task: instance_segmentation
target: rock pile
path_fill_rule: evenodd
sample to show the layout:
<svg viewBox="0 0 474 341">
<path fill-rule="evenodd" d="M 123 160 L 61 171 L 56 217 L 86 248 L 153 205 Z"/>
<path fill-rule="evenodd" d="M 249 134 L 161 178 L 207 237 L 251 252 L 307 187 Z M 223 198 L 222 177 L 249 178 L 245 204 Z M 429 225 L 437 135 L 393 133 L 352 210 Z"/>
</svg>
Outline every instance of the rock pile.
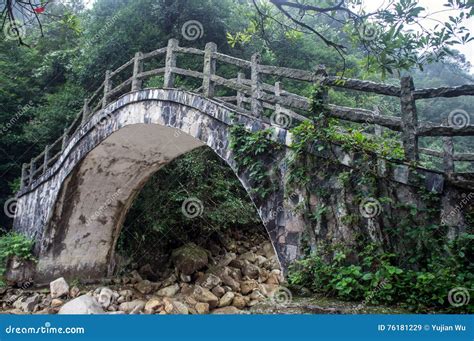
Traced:
<svg viewBox="0 0 474 341">
<path fill-rule="evenodd" d="M 125 276 L 104 280 L 101 287 L 70 287 L 63 277 L 50 283 L 49 290 L 31 290 L 11 289 L 0 291 L 1 307 L 11 313 L 110 314 L 232 314 L 245 313 L 246 309 L 273 297 L 278 290 L 283 278 L 272 245 L 261 235 L 251 235 L 242 240 L 228 239 L 220 245 L 214 245 L 206 249 L 193 243 L 189 243 L 173 250 L 169 267 L 163 272 L 154 272 L 151 266 L 147 264 L 130 272 Z"/>
</svg>

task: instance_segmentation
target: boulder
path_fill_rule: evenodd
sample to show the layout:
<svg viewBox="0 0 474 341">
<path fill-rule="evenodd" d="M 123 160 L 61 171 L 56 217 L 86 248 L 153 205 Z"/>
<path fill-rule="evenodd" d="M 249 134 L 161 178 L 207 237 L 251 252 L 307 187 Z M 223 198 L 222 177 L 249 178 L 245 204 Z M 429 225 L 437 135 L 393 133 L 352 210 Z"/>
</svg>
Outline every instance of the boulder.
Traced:
<svg viewBox="0 0 474 341">
<path fill-rule="evenodd" d="M 240 291 L 240 285 L 238 281 L 233 278 L 230 274 L 230 268 L 228 267 L 218 267 L 220 268 L 213 269 L 213 273 L 220 278 L 225 286 L 229 286 L 232 290 L 237 292 Z"/>
<path fill-rule="evenodd" d="M 226 292 L 224 288 L 220 286 L 217 286 L 215 287 L 210 291 L 219 298 L 223 296 Z"/>
<path fill-rule="evenodd" d="M 255 253 L 249 251 L 239 256 L 240 261 L 241 260 L 246 261 L 253 263 L 256 261 L 256 257 Z"/>
<path fill-rule="evenodd" d="M 220 298 L 218 307 L 225 307 L 231 305 L 232 302 L 235 296 L 236 295 L 232 292 L 227 292 Z"/>
<path fill-rule="evenodd" d="M 34 311 L 38 304 L 40 300 L 40 295 L 36 293 L 31 296 L 21 298 L 16 301 L 13 306 L 18 309 L 20 309 L 24 312 L 28 312 L 30 313 Z"/>
<path fill-rule="evenodd" d="M 245 308 L 245 307 L 249 301 L 248 298 L 245 297 L 240 295 L 236 295 L 233 299 L 232 302 L 232 306 L 237 307 L 235 308 L 241 309 Z"/>
<path fill-rule="evenodd" d="M 243 312 L 237 308 L 233 306 L 226 306 L 228 307 L 224 307 L 216 309 L 211 312 L 211 314 L 242 314 Z"/>
<path fill-rule="evenodd" d="M 60 299 L 52 299 L 50 304 L 52 308 L 55 308 L 59 307 L 64 304 L 64 301 Z"/>
<path fill-rule="evenodd" d="M 127 289 L 128 290 L 123 290 L 119 291 L 120 298 L 123 298 L 123 301 L 128 301 L 132 299 L 133 293 L 131 290 Z"/>
<path fill-rule="evenodd" d="M 135 285 L 135 287 L 140 293 L 144 294 L 148 294 L 152 292 L 154 288 L 152 284 L 149 280 L 142 280 Z"/>
<path fill-rule="evenodd" d="M 222 283 L 221 279 L 217 276 L 211 273 L 207 274 L 206 274 L 202 277 L 200 279 L 197 283 L 198 284 L 205 288 L 209 289 L 210 290 L 219 285 Z"/>
<path fill-rule="evenodd" d="M 260 249 L 262 256 L 263 254 L 266 258 L 270 258 L 275 256 L 274 248 L 273 247 L 271 243 L 267 241 L 262 246 L 261 251 Z"/>
<path fill-rule="evenodd" d="M 224 257 L 219 261 L 218 266 L 224 267 L 229 265 L 232 261 L 236 259 L 236 257 L 237 257 L 235 253 L 229 252 L 230 253 L 226 253 Z"/>
<path fill-rule="evenodd" d="M 134 300 L 130 302 L 125 302 L 120 304 L 119 309 L 120 311 L 124 311 L 126 313 L 132 314 L 140 312 L 145 306 L 145 302 L 142 300 Z"/>
<path fill-rule="evenodd" d="M 21 287 L 25 285 L 25 283 L 32 283 L 32 278 L 34 278 L 36 263 L 31 260 L 24 260 L 16 256 L 13 256 L 9 258 L 8 257 L 6 269 L 4 276 L 8 283 L 12 284 L 16 284 Z"/>
<path fill-rule="evenodd" d="M 112 290 L 106 287 L 105 287 L 100 290 L 98 298 L 98 303 L 105 309 L 107 309 L 113 301 L 114 295 L 112 294 L 114 294 Z"/>
<path fill-rule="evenodd" d="M 171 314 L 189 314 L 189 311 L 186 305 L 183 303 L 179 301 L 172 301 L 173 309 L 171 312 Z"/>
<path fill-rule="evenodd" d="M 173 274 L 168 277 L 162 282 L 162 286 L 165 287 L 173 285 L 177 280 L 177 276 L 174 274 Z"/>
<path fill-rule="evenodd" d="M 89 295 L 82 295 L 64 304 L 59 311 L 58 314 L 104 314 L 105 312 L 99 304 L 95 298 Z"/>
<path fill-rule="evenodd" d="M 198 314 L 208 314 L 209 312 L 209 304 L 207 303 L 199 302 L 195 304 L 195 309 Z"/>
<path fill-rule="evenodd" d="M 189 243 L 174 250 L 172 254 L 171 258 L 175 266 L 179 271 L 185 275 L 191 275 L 196 271 L 201 269 L 208 265 L 208 255 L 206 250 L 200 247 L 193 243 Z"/>
<path fill-rule="evenodd" d="M 267 258 L 261 255 L 257 255 L 256 258 L 255 264 L 260 267 L 264 265 L 267 260 Z"/>
<path fill-rule="evenodd" d="M 255 289 L 258 288 L 259 283 L 255 280 L 254 280 L 250 279 L 252 280 L 247 280 L 240 283 L 241 290 L 241 294 L 246 295 L 251 292 Z"/>
<path fill-rule="evenodd" d="M 158 296 L 171 297 L 175 296 L 178 292 L 179 292 L 180 288 L 178 284 L 174 284 L 167 287 L 165 287 L 161 289 L 156 293 Z"/>
<path fill-rule="evenodd" d="M 151 298 L 150 301 L 149 299 L 145 305 L 144 310 L 145 313 L 150 314 L 154 313 L 158 308 L 162 307 L 164 303 L 163 302 L 161 299 L 157 298 Z"/>
<path fill-rule="evenodd" d="M 51 298 L 59 298 L 63 296 L 65 296 L 69 294 L 69 286 L 65 279 L 61 277 L 50 283 L 50 288 Z"/>
<path fill-rule="evenodd" d="M 244 261 L 244 263 L 241 269 L 243 275 L 253 279 L 257 279 L 259 277 L 260 269 L 259 267 L 247 261 Z"/>
<path fill-rule="evenodd" d="M 198 285 L 197 284 L 194 288 L 192 295 L 197 301 L 207 303 L 209 304 L 210 308 L 213 308 L 217 306 L 219 299 L 210 291 L 209 290 Z"/>
<path fill-rule="evenodd" d="M 69 293 L 70 297 L 74 298 L 79 296 L 80 294 L 80 290 L 77 286 L 73 286 L 70 290 Z"/>
</svg>

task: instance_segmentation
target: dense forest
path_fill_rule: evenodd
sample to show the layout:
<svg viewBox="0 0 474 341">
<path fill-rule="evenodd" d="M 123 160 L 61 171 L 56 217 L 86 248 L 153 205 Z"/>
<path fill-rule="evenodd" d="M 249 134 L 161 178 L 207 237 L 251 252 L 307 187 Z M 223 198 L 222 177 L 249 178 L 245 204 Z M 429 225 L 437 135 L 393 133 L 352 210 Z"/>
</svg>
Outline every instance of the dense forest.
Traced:
<svg viewBox="0 0 474 341">
<path fill-rule="evenodd" d="M 0 200 L 1 206 L 18 191 L 22 164 L 26 163 L 59 137 L 81 109 L 85 98 L 101 84 L 106 70 L 113 70 L 131 59 L 137 51 L 148 52 L 166 45 L 169 38 L 178 38 L 182 46 L 190 46 L 203 49 L 207 42 L 215 42 L 220 52 L 248 60 L 253 53 L 260 52 L 264 64 L 308 70 L 313 70 L 323 63 L 329 74 L 396 84 L 402 75 L 412 74 L 416 88 L 451 86 L 473 83 L 472 64 L 447 41 L 431 41 L 432 45 L 441 44 L 444 50 L 435 57 L 413 58 L 422 45 L 409 47 L 412 42 L 388 29 L 399 24 L 387 14 L 378 18 L 385 21 L 387 29 L 374 47 L 361 47 L 357 29 L 348 25 L 340 26 L 339 14 L 312 16 L 295 25 L 291 18 L 285 16 L 286 10 L 265 1 L 227 0 L 138 0 L 99 0 L 90 5 L 81 2 L 47 3 L 45 14 L 38 14 L 42 25 L 33 24 L 23 29 L 20 43 L 16 36 L 0 40 Z M 129 254 L 140 248 L 146 239 L 149 244 L 164 243 L 159 237 L 170 229 L 181 235 L 180 240 L 165 241 L 170 249 L 205 232 L 209 233 L 237 225 L 248 226 L 259 224 L 259 219 L 243 188 L 227 166 L 208 150 L 199 150 L 182 157 L 152 177 L 134 203 L 128 215 L 118 247 Z M 385 115 L 400 116 L 399 102 L 395 99 L 352 91 L 330 89 L 329 94 L 330 102 L 346 106 L 371 109 L 377 105 Z M 419 121 L 440 123 L 455 109 L 473 111 L 474 99 L 468 96 L 451 99 L 428 99 L 417 102 Z M 180 213 L 180 203 L 190 192 L 203 199 L 206 209 L 203 216 L 189 224 Z M 183 24 L 193 19 L 202 25 L 202 34 L 195 40 L 183 39 Z M 285 80 L 284 88 L 311 97 L 313 86 Z M 472 152 L 472 137 L 455 138 L 456 152 Z M 441 138 L 423 138 L 419 145 L 438 150 L 442 149 Z M 402 1 L 406 7 L 405 18 L 417 18 L 416 1 Z M 184 57 L 180 64 L 189 69 L 202 68 L 202 60 Z M 197 88 L 199 84 L 178 77 L 176 86 L 189 89 Z M 5 233 L 11 226 L 11 216 L 2 214 L 0 225 Z M 303 25 L 310 25 L 332 42 L 337 42 L 338 46 L 333 46 Z M 230 66 L 218 66 L 218 74 L 236 73 Z M 424 164 L 439 168 L 439 162 L 425 157 Z M 472 164 L 459 164 L 459 171 L 472 171 Z M 163 78 L 155 77 L 146 86 L 160 85 Z M 468 13 L 472 12 L 472 3 L 463 7 Z M 218 94 L 226 95 L 225 90 L 217 89 Z M 126 235 L 138 235 L 128 241 Z M 342 298 L 352 298 L 347 292 Z M 386 51 L 388 58 L 380 58 Z M 338 45 L 344 46 L 343 54 Z M 295 282 L 304 280 L 294 277 Z M 187 192 L 183 194 L 184 182 Z"/>
</svg>

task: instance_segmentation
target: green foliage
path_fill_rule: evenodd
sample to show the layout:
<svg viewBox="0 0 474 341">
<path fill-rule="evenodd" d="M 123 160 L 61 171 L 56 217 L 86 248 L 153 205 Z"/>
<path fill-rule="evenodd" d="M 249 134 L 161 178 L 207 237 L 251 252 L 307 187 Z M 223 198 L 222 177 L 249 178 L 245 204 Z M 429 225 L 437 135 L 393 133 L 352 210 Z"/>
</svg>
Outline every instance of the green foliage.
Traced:
<svg viewBox="0 0 474 341">
<path fill-rule="evenodd" d="M 262 130 L 250 133 L 243 126 L 236 125 L 231 128 L 231 142 L 230 146 L 234 154 L 234 159 L 236 160 L 238 172 L 245 172 L 251 181 L 253 186 L 252 193 L 261 199 L 265 198 L 268 194 L 274 191 L 276 185 L 269 176 L 269 169 L 268 162 L 270 166 L 275 166 L 271 163 L 275 160 L 272 156 L 282 147 L 271 140 L 272 130 Z"/>
<path fill-rule="evenodd" d="M 397 255 L 380 251 L 379 247 L 373 244 L 369 244 L 358 253 L 357 261 L 353 260 L 358 251 L 339 246 L 327 247 L 322 247 L 316 252 L 299 261 L 290 268 L 289 281 L 292 286 L 305 286 L 317 292 L 347 300 L 355 301 L 362 300 L 367 304 L 397 305 L 408 309 L 414 312 L 431 312 L 472 313 L 474 309 L 474 304 L 457 307 L 451 306 L 448 300 L 448 294 L 451 289 L 460 287 L 472 290 L 474 283 L 473 264 L 466 265 L 469 260 L 464 251 L 474 253 L 473 246 L 465 241 L 474 239 L 474 235 L 463 235 L 450 244 L 445 253 L 429 259 L 427 267 L 419 269 L 412 269 L 397 264 Z M 458 253 L 459 244 L 465 245 L 462 253 Z"/>
<path fill-rule="evenodd" d="M 2 278 L 6 270 L 7 263 L 9 258 L 15 256 L 23 260 L 35 260 L 31 253 L 34 242 L 30 239 L 21 234 L 13 232 L 10 232 L 0 237 L 0 286 L 4 285 Z"/>
</svg>

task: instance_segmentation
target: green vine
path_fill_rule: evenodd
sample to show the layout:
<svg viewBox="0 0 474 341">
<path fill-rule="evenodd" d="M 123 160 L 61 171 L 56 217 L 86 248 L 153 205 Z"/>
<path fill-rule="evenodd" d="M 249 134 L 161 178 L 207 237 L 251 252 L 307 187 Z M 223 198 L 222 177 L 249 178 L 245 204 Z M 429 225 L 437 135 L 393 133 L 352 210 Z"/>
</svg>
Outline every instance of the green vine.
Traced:
<svg viewBox="0 0 474 341">
<path fill-rule="evenodd" d="M 34 242 L 32 240 L 21 234 L 13 232 L 10 232 L 0 237 L 0 286 L 6 285 L 4 284 L 3 277 L 7 269 L 7 263 L 10 257 L 15 256 L 22 260 L 34 260 L 34 257 L 32 255 L 32 250 Z"/>
<path fill-rule="evenodd" d="M 252 183 L 252 194 L 256 195 L 258 199 L 265 199 L 267 195 L 275 190 L 277 185 L 270 180 L 268 163 L 272 166 L 273 157 L 277 151 L 283 149 L 280 145 L 271 140 L 272 130 L 261 130 L 254 132 L 248 132 L 242 125 L 236 125 L 231 128 L 231 142 L 230 146 L 234 154 L 234 158 L 236 162 L 238 172 L 245 172 Z"/>
</svg>

